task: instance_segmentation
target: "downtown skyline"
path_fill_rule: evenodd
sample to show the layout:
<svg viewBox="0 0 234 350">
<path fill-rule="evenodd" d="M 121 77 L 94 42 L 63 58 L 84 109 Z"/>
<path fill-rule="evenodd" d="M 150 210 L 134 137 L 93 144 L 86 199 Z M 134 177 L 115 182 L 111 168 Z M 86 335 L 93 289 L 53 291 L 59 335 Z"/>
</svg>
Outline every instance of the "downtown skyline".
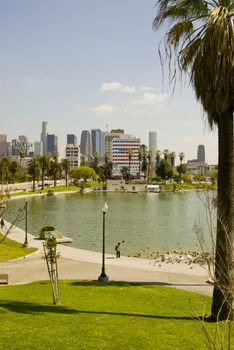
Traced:
<svg viewBox="0 0 234 350">
<path fill-rule="evenodd" d="M 102 0 L 98 3 L 69 0 L 56 0 L 36 2 L 10 0 L 6 2 L 1 1 L 1 71 L 1 96 L 0 111 L 1 125 L 0 134 L 8 134 L 8 141 L 24 133 L 31 140 L 36 141 L 40 140 L 41 124 L 42 119 L 48 121 L 48 129 L 50 133 L 58 135 L 59 153 L 63 156 L 66 143 L 66 134 L 74 133 L 80 137 L 82 130 L 100 129 L 104 131 L 112 129 L 123 128 L 126 134 L 141 138 L 142 143 L 148 145 L 148 131 L 156 131 L 158 135 L 158 147 L 161 151 L 166 148 L 177 153 L 184 152 L 187 160 L 195 158 L 198 144 L 205 144 L 207 160 L 210 164 L 217 164 L 217 132 L 211 132 L 204 121 L 202 110 L 188 84 L 178 83 L 174 93 L 169 85 L 166 65 L 163 79 L 162 69 L 157 51 L 162 35 L 151 28 L 155 12 L 155 0 L 137 4 L 132 0 L 121 0 L 117 3 Z"/>
</svg>

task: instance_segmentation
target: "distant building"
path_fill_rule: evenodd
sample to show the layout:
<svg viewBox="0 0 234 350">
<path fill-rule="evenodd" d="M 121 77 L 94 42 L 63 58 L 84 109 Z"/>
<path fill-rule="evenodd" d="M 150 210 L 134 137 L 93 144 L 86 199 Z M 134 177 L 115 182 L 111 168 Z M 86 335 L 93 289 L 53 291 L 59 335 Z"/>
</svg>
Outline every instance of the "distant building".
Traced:
<svg viewBox="0 0 234 350">
<path fill-rule="evenodd" d="M 77 136 L 74 134 L 67 134 L 67 145 L 72 145 L 77 146 Z"/>
<path fill-rule="evenodd" d="M 73 167 L 76 167 L 80 166 L 80 153 L 79 146 L 71 144 L 67 144 L 65 150 L 65 158 L 69 160 L 70 162 L 70 168 L 71 170 L 75 168 Z"/>
<path fill-rule="evenodd" d="M 208 170 L 208 166 L 207 164 L 203 162 L 199 162 L 196 160 L 189 160 L 187 163 L 187 169 L 188 173 L 192 175 L 207 176 Z"/>
<path fill-rule="evenodd" d="M 7 152 L 8 147 L 7 144 L 7 135 L 3 134 L 0 134 L 0 156 L 7 156 L 8 153 Z"/>
<path fill-rule="evenodd" d="M 198 145 L 197 154 L 197 161 L 201 163 L 203 163 L 201 162 L 205 163 L 205 146 L 203 145 Z"/>
<path fill-rule="evenodd" d="M 129 135 L 120 135 L 119 137 L 113 138 L 112 143 L 112 149 L 111 153 L 112 153 L 113 175 L 114 176 L 122 176 L 122 172 L 121 171 L 123 167 L 125 167 L 129 168 L 129 151 L 131 151 L 130 171 L 131 175 L 136 176 L 139 172 L 139 162 L 138 158 L 140 145 L 141 141 L 139 138 L 133 137 Z"/>
<path fill-rule="evenodd" d="M 105 152 L 111 162 L 112 160 L 112 141 L 115 137 L 116 138 L 120 137 L 120 135 L 124 135 L 124 130 L 122 129 L 113 129 L 109 132 L 106 132 L 105 135 Z"/>
<path fill-rule="evenodd" d="M 151 167 L 152 165 L 155 169 L 156 160 L 155 157 L 156 159 L 157 143 L 157 133 L 154 131 L 150 131 L 149 134 L 149 152 L 151 152 Z"/>
<path fill-rule="evenodd" d="M 35 141 L 34 144 L 34 156 L 42 156 L 42 151 L 43 145 L 41 141 Z"/>
<path fill-rule="evenodd" d="M 45 153 L 50 153 L 48 154 L 52 155 L 58 154 L 58 137 L 54 134 L 48 134 L 47 137 L 47 152 Z"/>
<path fill-rule="evenodd" d="M 92 129 L 91 132 L 92 153 L 93 156 L 96 153 L 98 153 L 101 157 L 104 156 L 105 150 L 105 133 L 99 129 Z"/>
<path fill-rule="evenodd" d="M 87 130 L 83 130 L 81 134 L 80 145 L 80 151 L 82 156 L 89 161 L 91 157 L 91 141 L 90 132 Z"/>
<path fill-rule="evenodd" d="M 43 121 L 42 124 L 41 140 L 42 144 L 42 153 L 43 155 L 47 154 L 47 126 L 48 122 L 47 121 Z"/>
</svg>

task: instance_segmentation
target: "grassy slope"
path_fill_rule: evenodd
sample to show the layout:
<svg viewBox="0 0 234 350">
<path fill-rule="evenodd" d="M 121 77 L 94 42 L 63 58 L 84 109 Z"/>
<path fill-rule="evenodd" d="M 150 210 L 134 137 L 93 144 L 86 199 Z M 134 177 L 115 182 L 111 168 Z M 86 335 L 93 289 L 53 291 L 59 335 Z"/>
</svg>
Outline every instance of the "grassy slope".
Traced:
<svg viewBox="0 0 234 350">
<path fill-rule="evenodd" d="M 4 238 L 2 242 L 1 240 L 0 247 L 0 262 L 2 262 L 18 258 L 25 256 L 37 250 L 37 248 L 23 248 L 21 244 L 12 240 L 8 238 Z M 0 234 L 0 241 L 2 237 L 2 234 Z"/>
<path fill-rule="evenodd" d="M 0 349 L 76 349 L 119 349 L 163 349 L 198 350 L 207 349 L 205 342 L 205 337 L 201 329 L 201 322 L 196 320 L 192 317 L 194 312 L 199 315 L 203 314 L 205 302 L 206 311 L 209 312 L 210 298 L 161 286 L 124 284 L 125 283 L 113 283 L 106 285 L 101 285 L 96 282 L 62 281 L 60 285 L 60 290 L 62 305 L 58 306 L 52 305 L 50 287 L 47 281 L 18 286 L 8 286 L 0 288 L 0 308 L 1 322 Z M 216 324 L 206 323 L 207 329 L 213 334 L 215 330 Z"/>
</svg>

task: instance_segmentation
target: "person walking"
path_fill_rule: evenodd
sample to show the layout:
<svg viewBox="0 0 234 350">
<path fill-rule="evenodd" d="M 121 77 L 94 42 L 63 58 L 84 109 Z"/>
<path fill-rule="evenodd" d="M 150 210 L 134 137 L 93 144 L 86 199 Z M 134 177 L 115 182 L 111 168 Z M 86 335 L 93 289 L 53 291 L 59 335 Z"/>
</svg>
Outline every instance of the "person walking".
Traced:
<svg viewBox="0 0 234 350">
<path fill-rule="evenodd" d="M 116 254 L 116 258 L 120 258 L 120 241 L 115 247 Z"/>
</svg>

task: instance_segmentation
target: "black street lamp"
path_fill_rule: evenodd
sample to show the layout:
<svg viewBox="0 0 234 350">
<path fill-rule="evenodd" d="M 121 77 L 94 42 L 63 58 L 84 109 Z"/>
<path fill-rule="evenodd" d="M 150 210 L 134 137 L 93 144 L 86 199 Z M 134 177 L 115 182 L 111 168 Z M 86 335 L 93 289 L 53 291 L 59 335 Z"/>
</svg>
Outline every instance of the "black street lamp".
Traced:
<svg viewBox="0 0 234 350">
<path fill-rule="evenodd" d="M 99 281 L 104 283 L 109 281 L 109 279 L 105 272 L 105 216 L 108 210 L 107 202 L 106 204 L 105 202 L 103 209 L 102 207 L 103 217 L 103 239 L 102 256 L 102 270 L 101 274 L 98 278 Z"/>
<path fill-rule="evenodd" d="M 25 202 L 25 242 L 23 243 L 23 247 L 28 247 L 28 243 L 27 230 L 27 222 L 28 224 L 27 219 L 27 207 L 28 203 L 26 199 Z"/>
</svg>

